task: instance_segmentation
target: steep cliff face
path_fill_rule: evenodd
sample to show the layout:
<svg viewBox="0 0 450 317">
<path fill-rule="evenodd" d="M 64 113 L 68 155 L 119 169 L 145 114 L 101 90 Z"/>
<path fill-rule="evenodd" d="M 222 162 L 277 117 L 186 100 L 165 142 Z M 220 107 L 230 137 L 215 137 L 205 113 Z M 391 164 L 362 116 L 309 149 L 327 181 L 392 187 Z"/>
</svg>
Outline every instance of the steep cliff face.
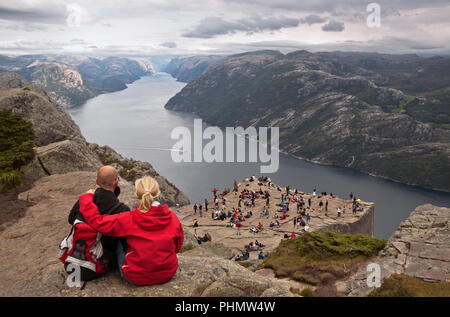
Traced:
<svg viewBox="0 0 450 317">
<path fill-rule="evenodd" d="M 10 109 L 12 113 L 21 115 L 33 124 L 34 136 L 34 141 L 37 146 L 43 146 L 51 143 L 70 139 L 84 141 L 84 139 L 79 128 L 66 112 L 48 96 L 46 92 L 38 86 L 29 83 L 22 77 L 14 73 L 0 73 L 0 109 Z"/>
<path fill-rule="evenodd" d="M 442 83 L 450 83 L 450 76 L 438 68 L 450 70 L 449 58 L 425 59 L 412 55 L 400 56 L 357 53 L 312 53 L 300 51 L 284 55 L 275 51 L 262 51 L 231 56 L 217 62 L 210 66 L 205 73 L 188 84 L 166 104 L 166 109 L 194 112 L 210 123 L 221 126 L 280 126 L 280 149 L 292 155 L 321 163 L 349 167 L 397 181 L 450 192 L 450 141 L 448 96 L 442 88 Z M 418 84 L 412 85 L 415 79 L 425 84 L 421 76 L 427 78 L 425 89 Z M 422 75 L 417 75 L 417 66 L 421 65 Z"/>
<path fill-rule="evenodd" d="M 90 98 L 102 93 L 115 91 L 125 89 L 127 84 L 131 83 L 143 76 L 152 75 L 155 71 L 151 63 L 143 59 L 114 57 L 108 57 L 104 59 L 100 59 L 77 55 L 26 55 L 24 56 L 11 57 L 3 56 L 0 57 L 0 72 L 11 71 L 17 72 L 32 82 L 44 88 L 53 99 L 59 104 L 64 107 L 78 106 Z"/>
<path fill-rule="evenodd" d="M 75 68 L 62 63 L 50 62 L 43 62 L 36 60 L 26 67 L 18 71 L 18 73 L 27 78 L 32 82 L 40 86 L 48 92 L 49 96 L 53 98 L 56 102 L 64 107 L 69 107 L 72 105 L 79 104 L 90 98 L 94 97 L 95 95 L 90 89 L 85 86 L 81 75 Z"/>
<path fill-rule="evenodd" d="M 133 183 L 137 178 L 146 175 L 151 175 L 157 179 L 161 187 L 163 201 L 170 205 L 183 205 L 189 203 L 189 199 L 174 185 L 165 178 L 157 173 L 149 163 L 130 160 L 123 158 L 111 148 L 102 148 L 93 144 L 88 144 L 81 133 L 80 129 L 67 113 L 47 95 L 45 91 L 33 84 L 28 83 L 23 77 L 14 73 L 0 73 L 0 110 L 10 110 L 14 114 L 18 114 L 31 123 L 34 131 L 35 155 L 33 161 L 21 169 L 28 181 L 33 182 L 45 176 L 81 171 L 97 171 L 103 164 L 115 164 L 124 179 Z"/>
<path fill-rule="evenodd" d="M 162 71 L 169 73 L 178 80 L 182 82 L 189 82 L 195 79 L 205 72 L 208 67 L 213 63 L 225 57 L 223 56 L 211 55 L 209 56 L 202 56 L 180 57 L 175 58 L 170 61 L 165 67 Z"/>
</svg>

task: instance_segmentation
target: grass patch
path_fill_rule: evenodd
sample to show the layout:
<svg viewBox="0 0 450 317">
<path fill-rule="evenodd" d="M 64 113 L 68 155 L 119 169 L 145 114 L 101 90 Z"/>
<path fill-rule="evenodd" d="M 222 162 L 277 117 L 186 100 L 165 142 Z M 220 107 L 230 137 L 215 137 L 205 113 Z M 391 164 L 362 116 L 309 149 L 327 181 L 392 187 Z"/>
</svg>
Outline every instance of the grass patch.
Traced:
<svg viewBox="0 0 450 317">
<path fill-rule="evenodd" d="M 22 116 L 13 114 L 8 110 L 0 111 L 0 192 L 16 188 L 22 184 L 23 182 L 22 176 L 19 171 L 20 167 L 31 161 L 34 156 L 33 145 L 34 147 L 32 124 L 22 118 Z"/>
<path fill-rule="evenodd" d="M 298 271 L 297 271 L 292 274 L 291 278 L 299 282 L 308 284 L 313 285 L 317 285 L 318 283 L 318 281 L 312 277 L 309 276 L 301 273 Z"/>
<path fill-rule="evenodd" d="M 181 253 L 194 249 L 194 246 L 190 243 L 187 244 L 182 246 L 179 253 Z"/>
<path fill-rule="evenodd" d="M 318 232 L 305 233 L 294 239 L 283 240 L 275 251 L 270 254 L 264 261 L 264 267 L 273 269 L 277 277 L 289 277 L 294 280 L 312 285 L 330 285 L 337 280 L 344 278 L 356 270 L 357 264 L 377 254 L 385 245 L 386 241 L 374 238 L 364 235 L 355 235 L 332 232 Z"/>
<path fill-rule="evenodd" d="M 246 268 L 248 268 L 254 265 L 254 263 L 252 262 L 245 261 L 247 262 L 239 262 L 240 265 Z"/>
<path fill-rule="evenodd" d="M 380 288 L 374 290 L 367 296 L 372 297 L 450 297 L 450 283 L 446 282 L 426 282 L 414 277 L 396 274 L 392 274 L 390 277 L 384 280 Z"/>
<path fill-rule="evenodd" d="M 315 296 L 313 291 L 309 288 L 304 288 L 306 289 L 303 289 L 300 293 L 301 296 L 306 297 L 313 297 Z"/>
</svg>

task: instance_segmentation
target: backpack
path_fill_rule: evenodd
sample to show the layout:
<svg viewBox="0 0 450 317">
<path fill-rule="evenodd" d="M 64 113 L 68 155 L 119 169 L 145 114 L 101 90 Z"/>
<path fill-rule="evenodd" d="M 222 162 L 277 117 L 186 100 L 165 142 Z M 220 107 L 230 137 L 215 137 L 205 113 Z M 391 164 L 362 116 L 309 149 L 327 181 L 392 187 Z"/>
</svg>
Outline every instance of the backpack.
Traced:
<svg viewBox="0 0 450 317">
<path fill-rule="evenodd" d="M 81 274 L 80 279 L 82 281 L 89 281 L 108 271 L 109 267 L 109 260 L 107 256 L 104 256 L 103 246 L 101 240 L 102 235 L 87 224 L 77 219 L 75 220 L 70 232 L 61 242 L 59 248 L 60 248 L 59 259 L 64 265 L 66 272 L 71 273 L 67 269 L 68 265 L 71 264 L 79 265 Z"/>
</svg>

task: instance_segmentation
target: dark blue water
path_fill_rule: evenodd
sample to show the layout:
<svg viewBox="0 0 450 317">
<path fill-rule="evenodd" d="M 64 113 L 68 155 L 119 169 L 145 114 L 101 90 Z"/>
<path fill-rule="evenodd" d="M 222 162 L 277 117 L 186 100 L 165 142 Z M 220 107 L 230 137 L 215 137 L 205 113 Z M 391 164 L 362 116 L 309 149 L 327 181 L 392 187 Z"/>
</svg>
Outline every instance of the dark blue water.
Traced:
<svg viewBox="0 0 450 317">
<path fill-rule="evenodd" d="M 232 186 L 234 180 L 240 180 L 253 174 L 258 176 L 261 163 L 176 163 L 172 161 L 170 148 L 177 142 L 169 137 L 174 127 L 188 127 L 192 132 L 194 115 L 166 110 L 164 106 L 169 99 L 184 87 L 184 83 L 178 82 L 168 74 L 159 73 L 154 76 L 143 78 L 130 85 L 126 90 L 99 96 L 90 100 L 79 108 L 70 112 L 75 121 L 88 141 L 110 146 L 126 157 L 150 162 L 159 173 L 167 178 L 186 194 L 192 202 L 201 202 L 206 198 L 210 198 L 210 192 L 213 187 L 223 188 L 227 185 Z M 294 158 L 280 153 L 280 166 L 277 173 L 269 175 L 277 184 L 309 192 L 316 188 L 318 192 L 328 191 L 348 200 L 350 191 L 363 200 L 375 203 L 375 236 L 381 238 L 389 238 L 398 226 L 418 205 L 429 203 L 439 206 L 450 207 L 450 193 L 439 192 L 401 184 L 377 178 L 349 169 L 319 165 Z"/>
</svg>

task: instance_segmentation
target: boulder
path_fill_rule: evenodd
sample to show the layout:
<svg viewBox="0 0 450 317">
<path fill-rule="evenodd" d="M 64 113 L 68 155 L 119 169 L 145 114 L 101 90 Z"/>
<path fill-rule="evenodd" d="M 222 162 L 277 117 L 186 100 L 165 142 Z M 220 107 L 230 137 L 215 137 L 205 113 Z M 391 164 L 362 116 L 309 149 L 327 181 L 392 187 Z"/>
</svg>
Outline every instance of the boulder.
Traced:
<svg viewBox="0 0 450 317">
<path fill-rule="evenodd" d="M 56 174 L 61 174 L 79 171 L 97 171 L 102 165 L 97 155 L 89 149 L 85 143 L 72 140 L 66 140 L 58 142 L 52 143 L 44 146 L 35 148 L 35 156 L 32 162 L 22 168 L 25 176 L 29 181 L 34 181 L 44 176 Z"/>
<path fill-rule="evenodd" d="M 381 278 L 383 279 L 388 277 L 394 273 L 407 275 L 431 282 L 450 282 L 450 208 L 438 207 L 428 204 L 417 207 L 402 223 L 388 241 L 386 246 L 371 262 L 379 264 L 381 269 Z M 366 296 L 374 289 L 367 286 L 367 273 L 364 266 L 351 282 L 347 289 L 347 295 L 354 296 Z"/>
</svg>

